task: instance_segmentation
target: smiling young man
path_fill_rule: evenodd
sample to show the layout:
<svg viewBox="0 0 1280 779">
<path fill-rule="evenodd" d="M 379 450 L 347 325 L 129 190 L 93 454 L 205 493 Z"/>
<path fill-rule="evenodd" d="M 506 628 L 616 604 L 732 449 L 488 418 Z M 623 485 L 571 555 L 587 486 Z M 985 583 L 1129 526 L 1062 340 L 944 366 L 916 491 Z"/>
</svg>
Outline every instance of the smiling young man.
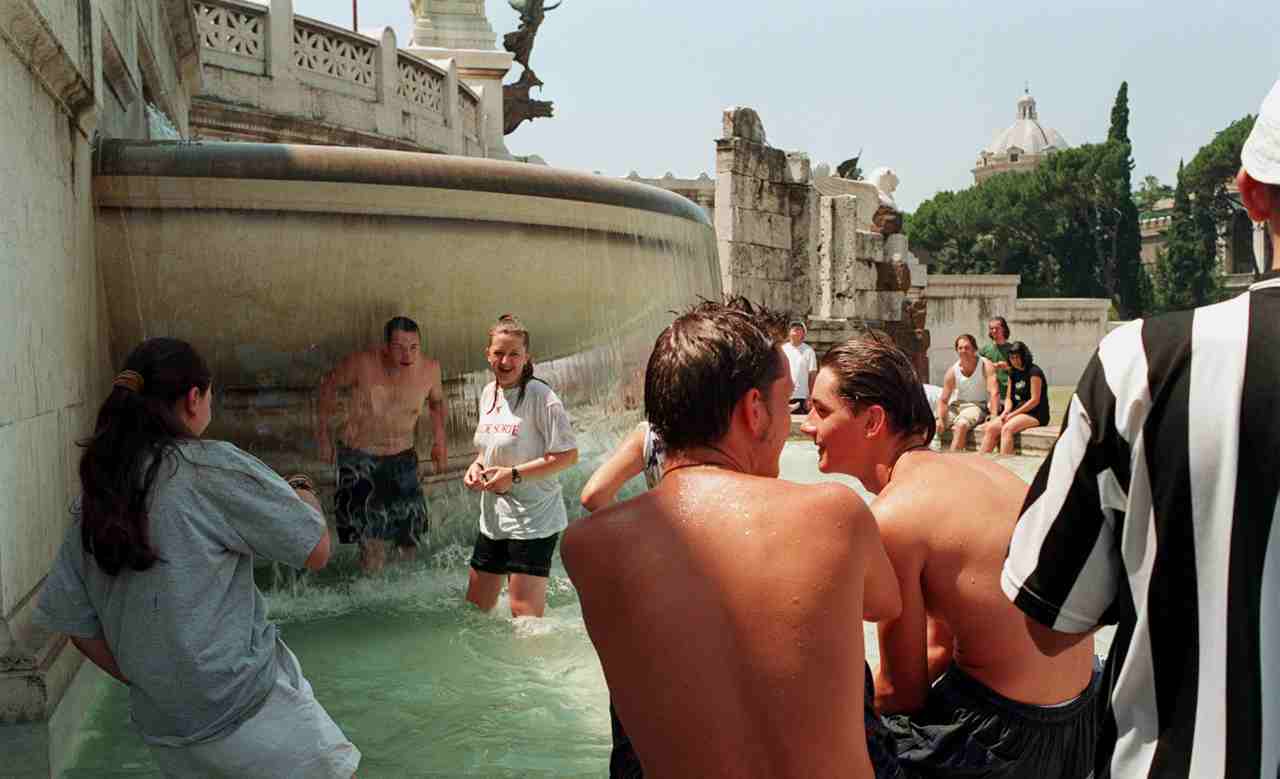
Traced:
<svg viewBox="0 0 1280 779">
<path fill-rule="evenodd" d="M 429 405 L 433 434 L 431 458 L 437 473 L 444 471 L 447 460 L 444 427 L 445 407 L 439 363 L 421 354 L 421 332 L 416 322 L 400 315 L 385 323 L 384 344 L 349 355 L 321 380 L 315 433 L 321 458 L 336 466 L 335 516 L 341 541 L 359 543 L 361 568 L 374 573 L 385 564 L 387 543 L 396 546 L 402 558 L 412 558 L 428 527 L 427 505 L 419 480 L 415 433 L 424 404 Z M 337 393 L 340 388 L 350 388 L 350 400 L 335 452 L 330 426 L 337 404 Z"/>
<path fill-rule="evenodd" d="M 1083 779 L 1091 769 L 1099 675 L 1094 673 L 1091 646 L 1083 645 L 1055 657 L 1045 654 L 1028 638 L 1022 614 L 1001 594 L 1000 571 L 1027 485 L 1002 466 L 978 455 L 939 453 L 927 448 L 935 432 L 934 416 L 908 357 L 885 336 L 868 335 L 834 347 L 823 358 L 814 389 L 813 407 L 802 428 L 818 446 L 820 471 L 855 476 L 877 497 L 870 506 L 900 585 L 902 614 L 879 623 L 880 667 L 876 676 L 876 706 L 882 714 L 906 714 L 887 718 L 901 763 L 910 776 L 1036 777 L 1040 779 Z"/>
<path fill-rule="evenodd" d="M 646 418 L 668 446 L 663 477 L 655 488 L 574 523 L 564 535 L 562 559 L 580 596 L 586 627 L 601 661 L 614 704 L 648 776 L 810 777 L 872 777 L 875 771 L 865 735 L 863 618 L 894 617 L 899 607 L 895 580 L 866 506 L 851 489 L 838 484 L 802 485 L 778 480 L 780 454 L 789 433 L 793 383 L 779 344 L 780 327 L 740 300 L 728 305 L 706 302 L 675 320 L 657 339 L 645 376 Z"/>
</svg>

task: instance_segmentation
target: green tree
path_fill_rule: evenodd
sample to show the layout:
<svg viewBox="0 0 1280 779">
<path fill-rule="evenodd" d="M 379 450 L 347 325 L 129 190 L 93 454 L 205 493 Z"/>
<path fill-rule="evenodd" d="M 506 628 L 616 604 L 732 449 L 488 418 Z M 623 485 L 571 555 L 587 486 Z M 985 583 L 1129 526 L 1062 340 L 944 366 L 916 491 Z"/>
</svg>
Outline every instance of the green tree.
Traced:
<svg viewBox="0 0 1280 779">
<path fill-rule="evenodd" d="M 1166 247 L 1158 253 L 1155 278 L 1155 294 L 1157 306 L 1162 310 L 1181 310 L 1213 302 L 1218 296 L 1220 284 L 1217 260 L 1213 246 L 1207 246 L 1203 238 L 1206 224 L 1212 229 L 1212 217 L 1206 202 L 1193 203 L 1188 191 L 1186 169 L 1180 164 L 1170 226 L 1166 234 Z"/>
<path fill-rule="evenodd" d="M 1116 96 L 1111 113 L 1108 141 L 1116 141 L 1124 143 L 1131 143 L 1128 134 L 1129 117 L 1127 81 L 1123 81 Z"/>
<path fill-rule="evenodd" d="M 1100 250 L 1103 280 L 1103 286 L 1122 317 L 1133 318 L 1145 314 L 1152 302 L 1145 291 L 1148 287 L 1141 278 L 1146 272 L 1141 263 L 1141 240 L 1138 209 L 1130 194 L 1132 189 L 1132 145 L 1128 135 L 1129 115 L 1127 80 L 1118 89 L 1111 113 L 1111 123 L 1108 135 L 1108 144 L 1118 144 L 1124 148 L 1125 164 L 1116 168 L 1113 173 L 1115 180 L 1103 186 L 1108 192 L 1102 193 L 1099 207 L 1106 210 L 1099 217 L 1101 229 L 1111 233 L 1111 251 Z M 1119 187 L 1119 192 L 1113 191 L 1113 187 Z M 1124 197 L 1114 197 L 1121 192 Z"/>
</svg>

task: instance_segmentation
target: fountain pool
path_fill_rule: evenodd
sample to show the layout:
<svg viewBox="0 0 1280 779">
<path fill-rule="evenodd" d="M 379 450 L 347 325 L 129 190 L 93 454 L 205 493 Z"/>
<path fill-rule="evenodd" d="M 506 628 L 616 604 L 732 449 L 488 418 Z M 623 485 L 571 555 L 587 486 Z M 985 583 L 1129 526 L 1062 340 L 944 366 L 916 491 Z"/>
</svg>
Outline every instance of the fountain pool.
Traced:
<svg viewBox="0 0 1280 779">
<path fill-rule="evenodd" d="M 357 579 L 349 552 L 320 575 L 270 595 L 272 617 L 282 624 L 283 638 L 297 654 L 322 703 L 363 753 L 361 777 L 431 777 L 600 776 L 606 774 L 610 745 L 608 698 L 603 676 L 583 624 L 577 598 L 557 555 L 552 572 L 546 617 L 512 620 L 504 598 L 490 616 L 479 613 L 463 601 L 471 543 L 475 532 L 473 496 L 453 488 L 432 501 L 433 515 L 449 517 L 433 532 L 432 555 L 420 564 L 392 568 L 375 579 Z M 128 722 L 125 688 L 101 677 L 96 705 L 74 743 L 65 778 L 159 777 L 145 746 Z M 835 479 L 861 490 L 855 479 L 818 474 L 813 444 L 791 440 L 782 456 L 783 478 L 804 483 Z M 565 496 L 575 496 L 614 438 L 587 435 L 595 452 L 564 477 Z M 1040 458 L 1013 457 L 1000 460 L 1025 479 L 1032 477 Z M 866 624 L 868 658 L 877 661 L 874 625 Z M 624 490 L 624 496 L 643 487 L 638 478 Z"/>
</svg>

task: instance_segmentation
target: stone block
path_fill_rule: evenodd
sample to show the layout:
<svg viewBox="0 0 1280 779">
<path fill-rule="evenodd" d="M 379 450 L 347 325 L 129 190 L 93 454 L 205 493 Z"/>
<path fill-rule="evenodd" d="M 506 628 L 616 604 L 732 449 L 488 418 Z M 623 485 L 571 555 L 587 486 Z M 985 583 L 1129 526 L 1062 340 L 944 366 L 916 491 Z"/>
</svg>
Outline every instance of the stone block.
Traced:
<svg viewBox="0 0 1280 779">
<path fill-rule="evenodd" d="M 791 250 L 791 221 L 788 217 L 769 212 L 738 208 L 720 209 L 718 206 L 718 212 L 724 214 L 727 210 L 727 217 L 730 221 L 731 227 L 730 240 L 787 250 Z"/>
<path fill-rule="evenodd" d="M 729 245 L 728 272 L 736 278 L 785 282 L 790 280 L 790 266 L 791 254 L 784 249 L 734 242 Z"/>
<path fill-rule="evenodd" d="M 883 246 L 884 240 L 883 236 L 868 231 L 858 230 L 855 236 L 854 251 L 854 257 L 860 260 L 875 261 L 882 260 L 884 252 Z"/>
<path fill-rule="evenodd" d="M 723 138 L 741 138 L 757 144 L 767 144 L 766 133 L 761 119 L 756 111 L 749 107 L 731 107 L 724 110 L 723 115 Z"/>
<path fill-rule="evenodd" d="M 738 173 L 751 176 L 775 183 L 785 183 L 786 171 L 786 155 L 783 151 L 740 138 L 717 140 L 717 177 L 729 173 Z"/>
<path fill-rule="evenodd" d="M 812 184 L 812 179 L 811 163 L 807 154 L 800 152 L 786 152 L 786 183 L 793 184 Z"/>
<path fill-rule="evenodd" d="M 909 268 L 904 262 L 874 262 L 877 276 L 875 289 L 881 291 L 908 291 L 911 285 L 911 276 Z"/>
<path fill-rule="evenodd" d="M 914 299 L 908 298 L 903 302 L 903 312 L 902 319 L 904 323 L 913 328 L 919 329 L 923 330 L 926 326 L 927 318 L 927 300 L 923 298 Z"/>
<path fill-rule="evenodd" d="M 721 201 L 729 207 L 733 207 L 765 211 L 785 216 L 789 213 L 788 192 L 790 188 L 769 182 L 763 179 L 738 173 L 729 173 L 722 176 L 723 182 L 717 180 L 717 198 L 728 198 Z"/>
</svg>

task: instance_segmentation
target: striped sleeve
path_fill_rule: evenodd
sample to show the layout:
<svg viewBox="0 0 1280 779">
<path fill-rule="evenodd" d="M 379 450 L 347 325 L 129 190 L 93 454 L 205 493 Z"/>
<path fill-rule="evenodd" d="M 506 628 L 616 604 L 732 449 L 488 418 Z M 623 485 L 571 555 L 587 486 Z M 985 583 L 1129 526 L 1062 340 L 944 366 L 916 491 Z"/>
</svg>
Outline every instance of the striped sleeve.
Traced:
<svg viewBox="0 0 1280 779">
<path fill-rule="evenodd" d="M 1064 418 L 1061 436 L 1034 478 L 1014 533 L 1002 574 L 1002 590 L 1024 613 L 1045 625 L 1061 632 L 1080 633 L 1117 620 L 1116 598 L 1124 571 L 1117 544 L 1127 508 L 1134 431 L 1140 431 L 1149 401 L 1141 336 L 1141 320 L 1117 329 L 1104 340 L 1086 368 Z"/>
</svg>

